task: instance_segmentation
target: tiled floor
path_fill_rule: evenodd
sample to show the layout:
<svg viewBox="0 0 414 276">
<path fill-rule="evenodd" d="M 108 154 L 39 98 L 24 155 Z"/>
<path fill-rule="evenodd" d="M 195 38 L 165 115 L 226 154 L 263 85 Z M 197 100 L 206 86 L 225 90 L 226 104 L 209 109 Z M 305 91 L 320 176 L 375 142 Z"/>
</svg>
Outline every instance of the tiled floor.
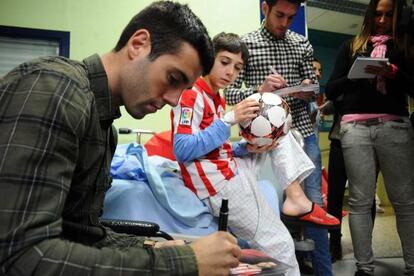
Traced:
<svg viewBox="0 0 414 276">
<path fill-rule="evenodd" d="M 396 227 L 395 216 L 391 207 L 384 207 L 385 213 L 377 213 L 374 225 L 373 236 L 373 246 L 374 256 L 378 258 L 383 257 L 387 258 L 390 257 L 402 257 L 402 251 L 400 241 L 397 232 Z M 342 245 L 343 249 L 344 259 L 353 259 L 353 251 L 349 228 L 348 220 L 348 216 L 343 218 L 342 233 L 343 234 L 342 241 Z"/>
<path fill-rule="evenodd" d="M 373 237 L 373 248 L 375 259 L 376 268 L 375 269 L 375 276 L 395 276 L 402 275 L 404 264 L 402 258 L 401 259 L 402 253 L 401 246 L 396 229 L 395 218 L 393 211 L 391 207 L 385 207 L 385 213 L 377 213 L 374 226 Z M 351 239 L 349 229 L 348 216 L 343 219 L 342 231 L 343 235 L 342 239 L 343 253 L 343 260 L 333 264 L 334 276 L 345 276 L 354 275 L 355 269 L 355 262 L 353 258 L 353 252 Z"/>
<path fill-rule="evenodd" d="M 376 260 L 375 276 L 397 276 L 402 275 L 404 266 L 402 255 L 401 246 L 396 229 L 395 218 L 391 207 L 385 207 L 385 213 L 377 213 L 377 215 L 374 226 L 373 239 L 373 249 Z M 348 216 L 343 219 L 342 231 L 343 235 L 342 239 L 343 255 L 343 259 L 333 264 L 333 271 L 335 276 L 352 276 L 355 272 L 355 262 L 353 258 L 353 249 L 349 229 Z"/>
<path fill-rule="evenodd" d="M 375 276 L 396 276 L 403 275 L 403 270 L 404 264 L 402 258 L 377 258 L 375 262 L 376 266 L 375 271 Z M 354 275 L 355 269 L 355 263 L 353 259 L 344 259 L 344 260 L 333 263 L 333 272 L 335 276 L 350 276 Z"/>
<path fill-rule="evenodd" d="M 395 217 L 391 207 L 385 207 L 385 213 L 377 213 L 375 220 L 372 243 L 375 259 L 375 276 L 397 276 L 403 274 L 404 262 L 402 258 L 401 259 L 402 254 L 400 241 L 398 237 L 397 230 L 395 224 Z M 333 264 L 334 276 L 347 276 L 354 275 L 355 269 L 355 263 L 353 253 L 351 238 L 349 231 L 348 216 L 346 216 L 343 221 L 342 230 L 342 242 L 343 260 Z"/>
</svg>

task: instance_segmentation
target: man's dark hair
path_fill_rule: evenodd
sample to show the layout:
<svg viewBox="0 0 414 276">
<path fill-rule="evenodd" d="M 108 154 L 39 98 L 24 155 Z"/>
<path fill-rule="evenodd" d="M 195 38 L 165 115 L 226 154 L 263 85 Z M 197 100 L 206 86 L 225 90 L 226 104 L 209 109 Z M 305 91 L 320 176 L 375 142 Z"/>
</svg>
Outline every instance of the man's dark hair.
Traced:
<svg viewBox="0 0 414 276">
<path fill-rule="evenodd" d="M 270 10 L 274 5 L 276 5 L 278 1 L 279 0 L 265 0 L 265 1 L 269 7 Z M 289 2 L 295 4 L 299 6 L 300 4 L 305 2 L 307 0 L 286 0 Z"/>
<path fill-rule="evenodd" d="M 249 52 L 247 47 L 245 43 L 243 42 L 237 34 L 221 32 L 222 33 L 217 34 L 213 39 L 213 44 L 216 56 L 219 51 L 227 51 L 231 53 L 236 54 L 241 53 L 241 54 L 244 64 L 246 64 L 249 56 Z"/>
<path fill-rule="evenodd" d="M 199 18 L 192 12 L 188 6 L 182 4 L 169 1 L 158 1 L 153 3 L 134 16 L 123 31 L 118 42 L 114 50 L 116 52 L 120 51 L 127 43 L 133 34 L 140 29 L 145 29 L 150 33 L 151 39 L 151 52 L 149 56 L 150 60 L 154 60 L 164 54 L 173 54 L 178 52 L 183 42 L 187 42 L 197 50 L 203 68 L 203 74 L 209 73 L 214 63 L 214 54 L 212 42 L 205 27 Z"/>
</svg>

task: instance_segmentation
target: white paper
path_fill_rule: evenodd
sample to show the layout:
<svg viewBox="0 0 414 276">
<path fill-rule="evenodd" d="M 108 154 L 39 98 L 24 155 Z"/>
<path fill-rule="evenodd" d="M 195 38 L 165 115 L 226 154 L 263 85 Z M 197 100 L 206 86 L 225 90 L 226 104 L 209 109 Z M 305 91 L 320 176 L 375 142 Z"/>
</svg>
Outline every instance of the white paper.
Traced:
<svg viewBox="0 0 414 276">
<path fill-rule="evenodd" d="M 293 93 L 302 92 L 307 92 L 316 94 L 320 92 L 319 91 L 320 87 L 318 83 L 314 83 L 316 84 L 303 84 L 295 86 L 289 87 L 284 88 L 273 91 L 272 93 L 276 94 L 280 96 L 285 96 Z"/>
<path fill-rule="evenodd" d="M 381 58 L 361 57 L 357 57 L 348 73 L 348 79 L 371 79 L 375 77 L 375 75 L 374 74 L 370 74 L 365 72 L 365 68 L 367 65 L 382 66 L 379 62 L 388 62 L 388 58 Z"/>
</svg>

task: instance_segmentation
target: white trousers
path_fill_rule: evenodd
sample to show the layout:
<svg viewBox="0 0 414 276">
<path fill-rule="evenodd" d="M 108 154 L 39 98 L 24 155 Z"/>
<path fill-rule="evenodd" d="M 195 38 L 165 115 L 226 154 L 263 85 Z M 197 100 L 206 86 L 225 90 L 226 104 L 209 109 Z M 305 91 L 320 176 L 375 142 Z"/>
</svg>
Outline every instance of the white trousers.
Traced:
<svg viewBox="0 0 414 276">
<path fill-rule="evenodd" d="M 235 158 L 238 165 L 238 174 L 229 181 L 215 196 L 207 198 L 204 201 L 210 208 L 214 216 L 218 216 L 222 198 L 227 198 L 229 201 L 229 210 L 228 225 L 232 232 L 238 237 L 248 242 L 251 247 L 257 249 L 282 262 L 291 266 L 286 275 L 300 275 L 298 264 L 296 260 L 293 240 L 287 229 L 280 219 L 279 215 L 274 212 L 268 204 L 259 190 L 256 181 L 256 175 L 266 159 L 266 154 L 251 154 L 242 158 Z M 284 190 L 291 182 L 297 179 L 301 181 L 309 175 L 313 168 L 313 164 L 291 135 L 288 134 L 280 141 L 278 146 L 269 153 L 278 181 Z"/>
</svg>

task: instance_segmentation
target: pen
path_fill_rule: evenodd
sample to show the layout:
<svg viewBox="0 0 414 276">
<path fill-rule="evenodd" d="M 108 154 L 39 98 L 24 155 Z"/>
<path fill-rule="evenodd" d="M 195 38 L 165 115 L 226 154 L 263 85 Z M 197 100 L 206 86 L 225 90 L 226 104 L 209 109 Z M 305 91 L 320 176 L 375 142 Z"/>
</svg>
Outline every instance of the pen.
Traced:
<svg viewBox="0 0 414 276">
<path fill-rule="evenodd" d="M 218 231 L 227 231 L 228 212 L 229 211 L 228 206 L 228 200 L 227 198 L 223 198 L 222 201 L 219 214 Z"/>
<path fill-rule="evenodd" d="M 269 68 L 272 74 L 279 75 L 277 76 L 279 83 L 280 81 L 279 85 L 272 85 L 274 86 L 274 90 L 276 90 L 286 86 L 287 84 L 285 80 L 276 70 L 274 66 L 269 65 Z"/>
<path fill-rule="evenodd" d="M 274 67 L 270 65 L 269 66 L 270 71 L 274 74 L 278 74 Z"/>
</svg>

